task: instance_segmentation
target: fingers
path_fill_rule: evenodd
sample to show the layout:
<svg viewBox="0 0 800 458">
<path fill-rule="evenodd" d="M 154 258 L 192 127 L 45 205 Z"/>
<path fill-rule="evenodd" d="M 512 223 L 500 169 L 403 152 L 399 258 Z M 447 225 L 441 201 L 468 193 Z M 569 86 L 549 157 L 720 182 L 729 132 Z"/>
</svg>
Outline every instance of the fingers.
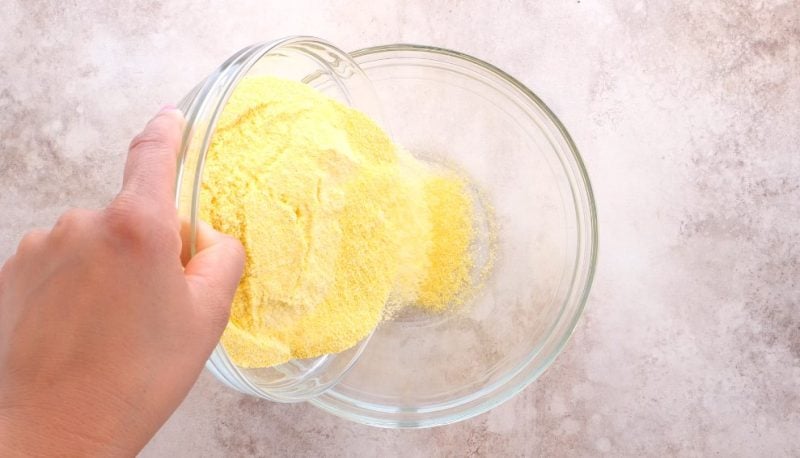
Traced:
<svg viewBox="0 0 800 458">
<path fill-rule="evenodd" d="M 183 216 L 180 221 L 180 229 L 181 247 L 180 254 L 181 260 L 181 264 L 185 267 L 191 258 L 191 225 L 189 219 Z"/>
<path fill-rule="evenodd" d="M 11 281 L 10 277 L 19 275 L 19 272 L 25 272 L 33 270 L 41 271 L 45 267 L 48 260 L 47 253 L 48 238 L 50 234 L 49 230 L 38 228 L 27 232 L 20 241 L 17 247 L 16 253 L 5 261 L 0 267 L 0 274 L 3 278 L 2 283 Z"/>
<path fill-rule="evenodd" d="M 222 332 L 227 321 L 232 301 L 243 272 L 245 260 L 245 252 L 240 242 L 236 239 L 216 231 L 207 224 L 201 222 L 198 226 L 197 243 L 197 252 L 186 265 L 185 274 L 196 305 L 201 308 L 215 328 L 218 333 Z"/>
<path fill-rule="evenodd" d="M 84 231 L 94 225 L 96 220 L 97 212 L 92 210 L 77 208 L 72 208 L 63 213 L 56 222 L 51 233 L 55 239 L 62 239 L 76 232 Z"/>
<path fill-rule="evenodd" d="M 38 228 L 30 231 L 23 237 L 18 246 L 17 251 L 17 256 L 28 256 L 38 254 L 42 249 L 50 231 Z"/>
<path fill-rule="evenodd" d="M 176 109 L 166 107 L 159 112 L 131 142 L 127 158 L 123 180 L 123 187 L 119 197 L 124 195 L 128 199 L 143 199 L 159 208 L 174 207 L 174 190 L 177 156 L 181 144 L 184 125 L 184 119 L 182 113 Z"/>
</svg>

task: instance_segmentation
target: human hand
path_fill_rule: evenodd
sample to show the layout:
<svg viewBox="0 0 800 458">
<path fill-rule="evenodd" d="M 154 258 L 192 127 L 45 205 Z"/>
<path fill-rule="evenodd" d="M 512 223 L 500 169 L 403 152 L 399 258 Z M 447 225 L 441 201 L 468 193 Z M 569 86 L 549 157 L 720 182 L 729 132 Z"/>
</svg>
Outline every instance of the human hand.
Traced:
<svg viewBox="0 0 800 458">
<path fill-rule="evenodd" d="M 120 193 L 107 208 L 99 211 L 71 210 L 63 215 L 51 230 L 35 230 L 24 237 L 15 253 L 0 270 L 0 456 L 45 454 L 72 455 L 134 455 L 146 444 L 187 394 L 226 326 L 231 302 L 243 270 L 244 252 L 238 241 L 206 226 L 199 231 L 198 252 L 184 267 L 181 260 L 180 222 L 173 203 L 176 156 L 181 139 L 183 120 L 179 110 L 162 110 L 131 143 Z"/>
</svg>

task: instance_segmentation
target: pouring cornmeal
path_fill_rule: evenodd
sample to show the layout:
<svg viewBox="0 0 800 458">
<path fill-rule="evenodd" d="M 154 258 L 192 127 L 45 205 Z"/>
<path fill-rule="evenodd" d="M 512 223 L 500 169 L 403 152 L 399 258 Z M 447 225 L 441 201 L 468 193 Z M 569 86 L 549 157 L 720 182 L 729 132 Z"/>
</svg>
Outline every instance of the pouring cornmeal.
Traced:
<svg viewBox="0 0 800 458">
<path fill-rule="evenodd" d="M 463 292 L 469 289 L 473 261 L 469 251 L 473 238 L 473 206 L 465 179 L 457 173 L 416 160 L 396 145 L 378 125 L 363 114 L 332 99 L 304 84 L 272 77 L 250 76 L 240 82 L 224 109 L 208 153 L 202 190 L 202 217 L 216 229 L 238 238 L 246 248 L 247 262 L 222 342 L 231 359 L 240 367 L 269 367 L 297 358 L 309 358 L 347 350 L 364 338 L 387 316 L 387 303 L 394 307 L 413 306 L 436 314 L 457 305 Z"/>
</svg>

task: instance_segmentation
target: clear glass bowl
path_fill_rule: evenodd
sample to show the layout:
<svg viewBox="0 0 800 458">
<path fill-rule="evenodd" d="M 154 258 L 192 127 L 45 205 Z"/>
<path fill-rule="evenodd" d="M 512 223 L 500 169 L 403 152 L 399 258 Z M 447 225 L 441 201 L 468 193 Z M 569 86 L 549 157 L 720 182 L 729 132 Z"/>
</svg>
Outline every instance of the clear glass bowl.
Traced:
<svg viewBox="0 0 800 458">
<path fill-rule="evenodd" d="M 187 122 L 178 163 L 176 182 L 176 205 L 180 216 L 190 222 L 191 255 L 195 253 L 196 229 L 200 203 L 199 194 L 203 176 L 203 164 L 218 119 L 226 103 L 239 81 L 246 75 L 269 75 L 303 82 L 344 103 L 355 107 L 377 120 L 382 119 L 375 95 L 368 80 L 348 55 L 322 40 L 311 37 L 289 37 L 246 47 L 232 56 L 191 91 L 178 105 L 185 115 Z M 208 370 L 229 386 L 245 393 L 281 402 L 294 402 L 306 400 L 324 391 L 337 382 L 352 365 L 368 342 L 368 338 L 345 352 L 310 359 L 294 360 L 271 368 L 248 369 L 239 368 L 230 361 L 222 345 L 217 345 L 206 366 Z"/>
<path fill-rule="evenodd" d="M 515 395 L 539 376 L 564 347 L 584 307 L 595 268 L 597 240 L 595 208 L 590 183 L 577 150 L 563 125 L 539 98 L 518 81 L 490 64 L 457 52 L 422 46 L 388 45 L 350 53 L 373 84 L 381 106 L 383 119 L 396 141 L 417 156 L 437 163 L 454 164 L 471 178 L 496 218 L 496 257 L 491 275 L 481 293 L 458 312 L 441 315 L 417 314 L 406 319 L 384 322 L 377 328 L 360 358 L 340 382 L 309 402 L 336 415 L 362 423 L 386 427 L 417 428 L 452 423 L 483 413 Z"/>
<path fill-rule="evenodd" d="M 421 428 L 456 422 L 483 413 L 513 396 L 543 373 L 565 345 L 582 312 L 590 288 L 596 260 L 597 224 L 590 183 L 576 148 L 562 124 L 540 99 L 517 80 L 483 61 L 450 50 L 408 45 L 393 45 L 371 48 L 351 53 L 356 65 L 340 52 L 316 38 L 293 38 L 250 47 L 234 56 L 181 103 L 188 119 L 177 189 L 178 211 L 196 223 L 198 190 L 202 177 L 202 162 L 217 117 L 237 80 L 247 72 L 258 71 L 303 81 L 366 112 L 392 133 L 394 140 L 421 159 L 457 167 L 473 180 L 480 214 L 493 215 L 495 242 L 494 266 L 481 291 L 459 310 L 443 314 L 403 313 L 395 320 L 383 322 L 367 341 L 345 353 L 253 371 L 244 371 L 234 366 L 219 346 L 206 367 L 224 382 L 242 392 L 279 401 L 306 401 L 343 418 L 380 427 Z"/>
</svg>

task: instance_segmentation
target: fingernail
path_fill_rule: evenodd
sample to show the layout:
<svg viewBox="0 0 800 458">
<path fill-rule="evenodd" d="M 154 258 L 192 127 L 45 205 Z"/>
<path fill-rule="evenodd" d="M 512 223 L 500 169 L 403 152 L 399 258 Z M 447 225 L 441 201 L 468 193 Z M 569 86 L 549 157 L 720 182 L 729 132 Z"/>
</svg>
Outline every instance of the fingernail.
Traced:
<svg viewBox="0 0 800 458">
<path fill-rule="evenodd" d="M 158 114 L 168 111 L 177 109 L 176 108 L 176 106 L 171 104 L 166 104 L 162 106 L 158 113 L 160 113 Z"/>
</svg>

